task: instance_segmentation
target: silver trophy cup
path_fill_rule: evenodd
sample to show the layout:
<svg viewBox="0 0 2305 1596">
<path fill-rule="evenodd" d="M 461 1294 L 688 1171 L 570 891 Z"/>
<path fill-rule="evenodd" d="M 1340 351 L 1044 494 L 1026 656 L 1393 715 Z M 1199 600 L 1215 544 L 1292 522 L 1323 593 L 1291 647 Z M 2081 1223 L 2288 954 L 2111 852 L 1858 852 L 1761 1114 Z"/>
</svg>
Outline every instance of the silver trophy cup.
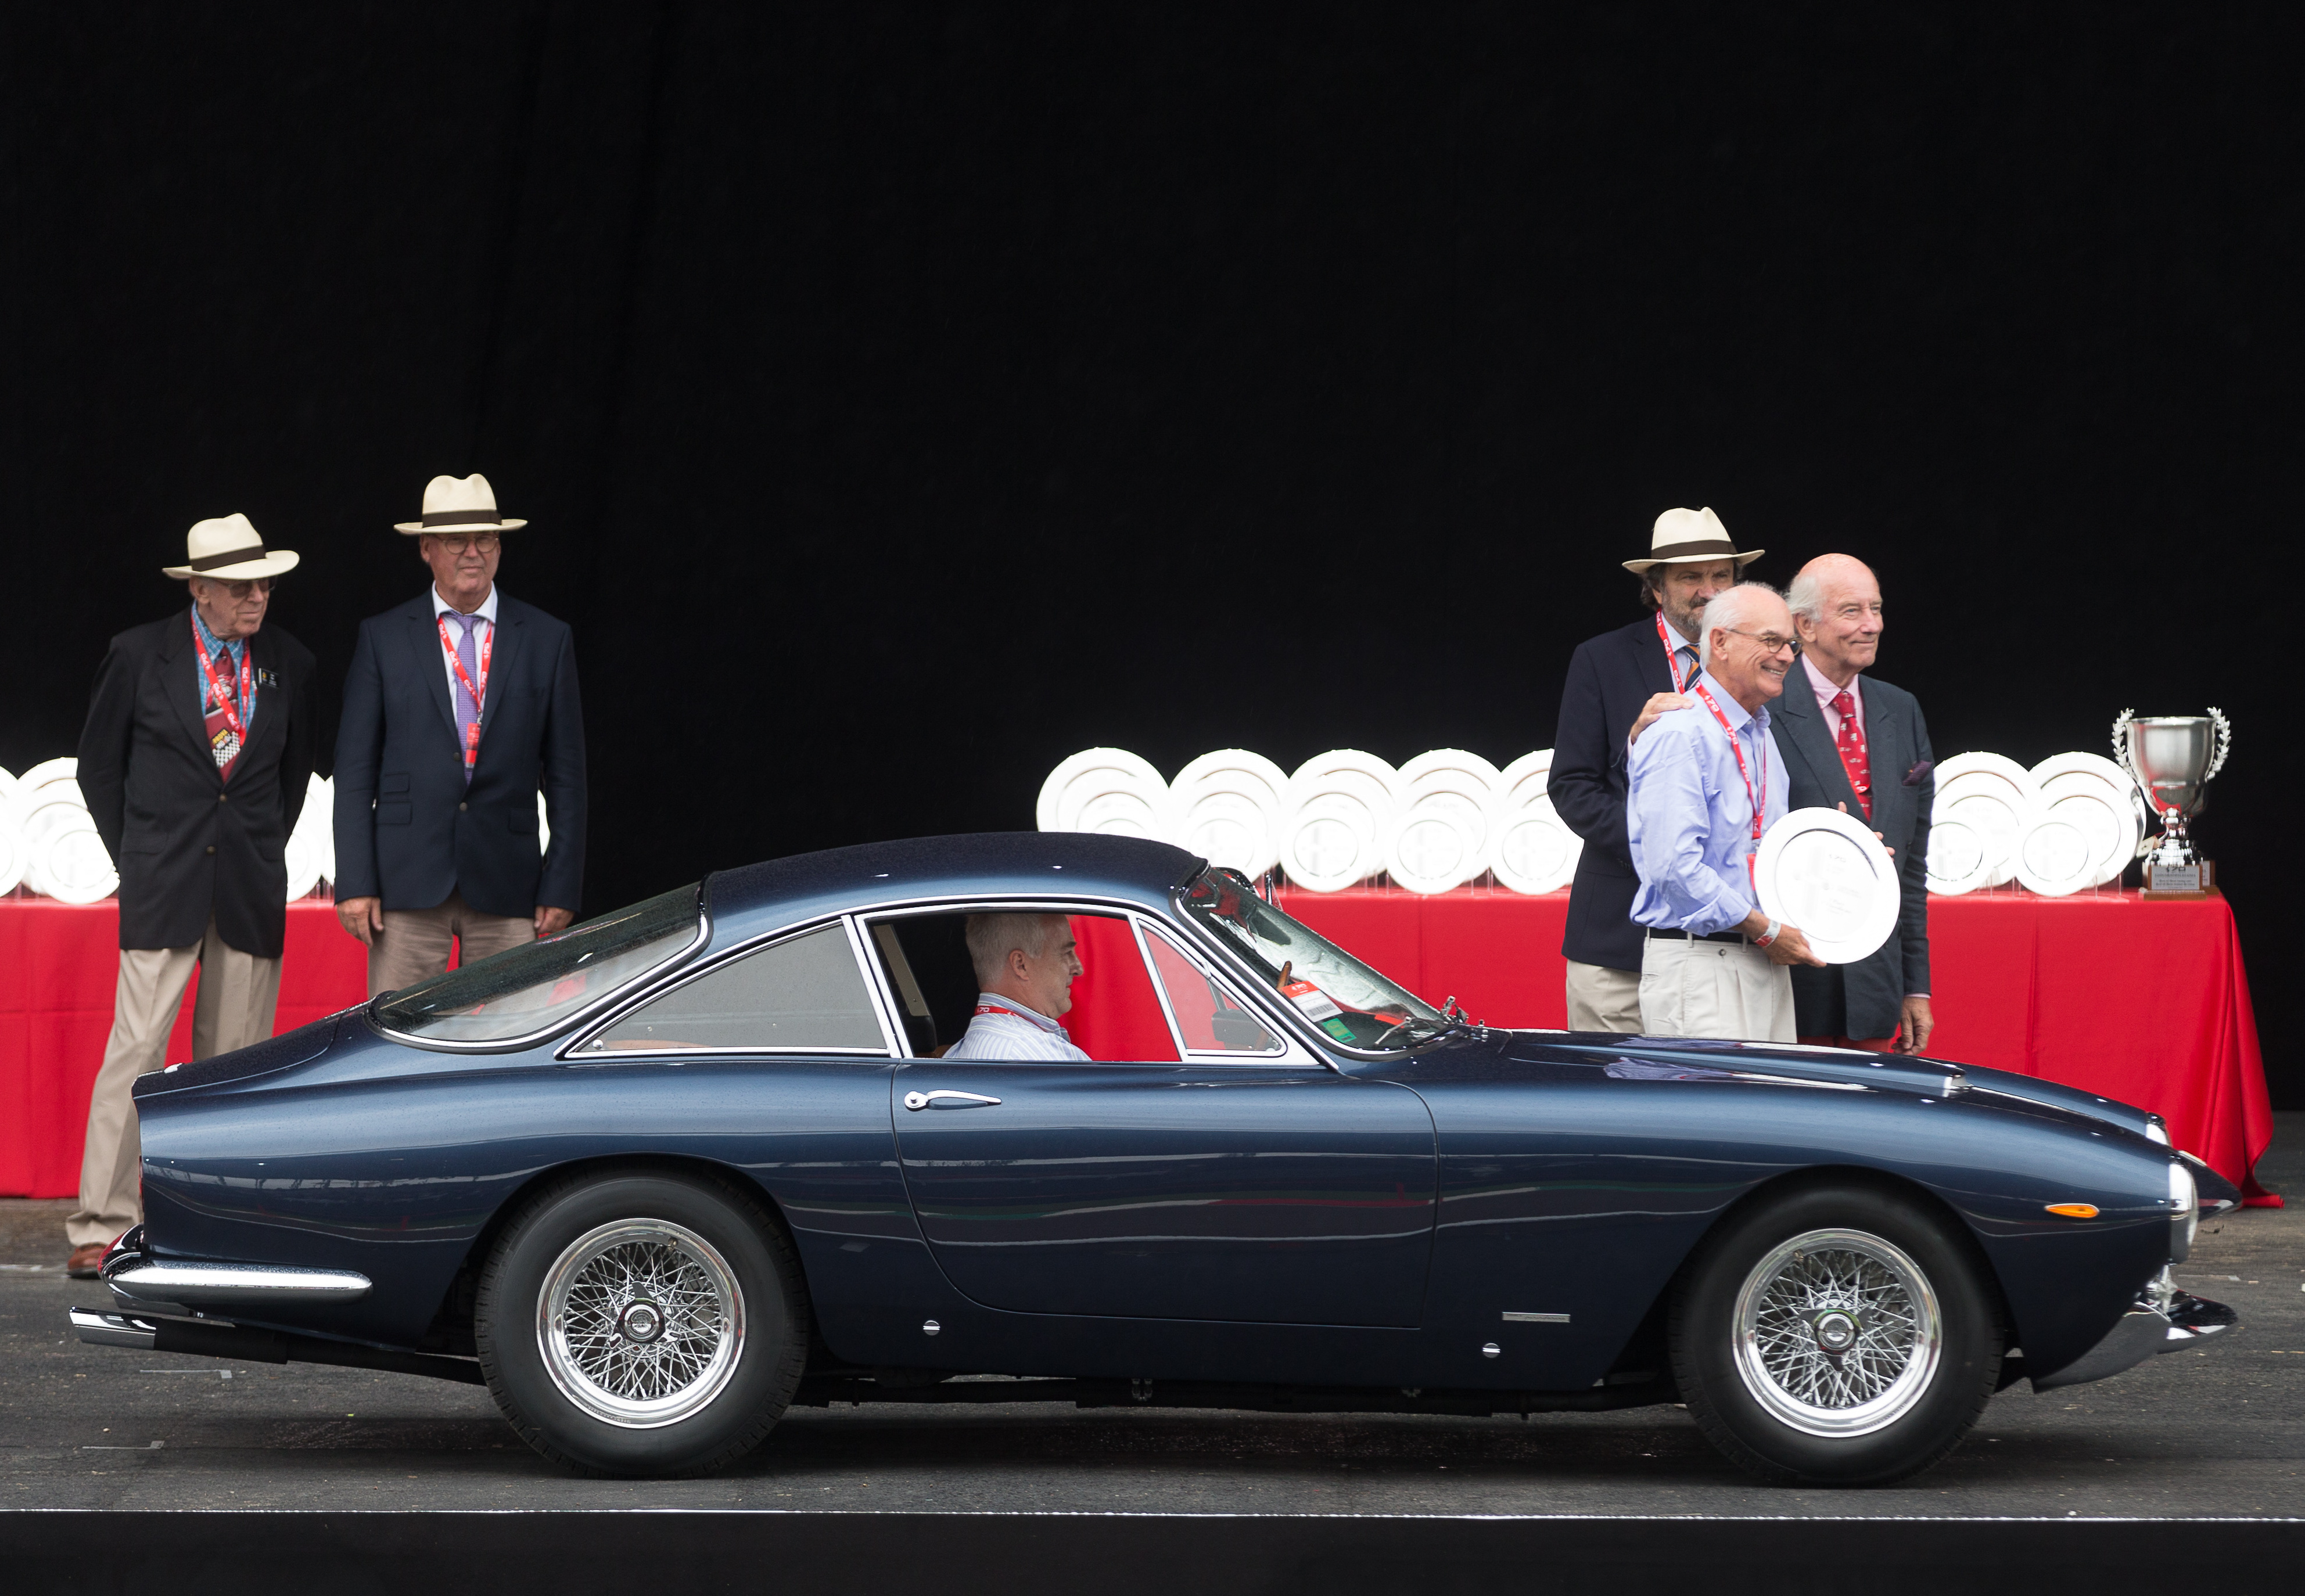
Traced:
<svg viewBox="0 0 2305 1596">
<path fill-rule="evenodd" d="M 2207 717 L 2139 717 L 2126 709 L 2112 728 L 2117 760 L 2136 781 L 2164 823 L 2161 835 L 2146 864 L 2146 886 L 2154 891 L 2199 891 L 2207 884 L 2203 863 L 2190 846 L 2186 822 L 2201 809 L 2207 783 L 2219 772 L 2231 748 L 2230 725 L 2218 709 L 2211 707 Z"/>
</svg>

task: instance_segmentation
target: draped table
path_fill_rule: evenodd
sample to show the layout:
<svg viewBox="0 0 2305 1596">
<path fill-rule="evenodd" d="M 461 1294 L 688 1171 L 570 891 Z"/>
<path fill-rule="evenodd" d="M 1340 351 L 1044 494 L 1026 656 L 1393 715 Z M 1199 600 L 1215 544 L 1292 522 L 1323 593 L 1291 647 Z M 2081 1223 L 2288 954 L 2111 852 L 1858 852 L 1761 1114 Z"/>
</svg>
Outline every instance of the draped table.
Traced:
<svg viewBox="0 0 2305 1596">
<path fill-rule="evenodd" d="M 1938 1024 L 1927 1050 L 1930 1057 L 2047 1079 L 2162 1113 L 2175 1141 L 2254 1196 L 2259 1193 L 2249 1174 L 2271 1137 L 2272 1121 L 2251 999 L 2231 909 L 2224 898 L 2148 902 L 2131 889 L 2052 899 L 2014 888 L 1930 899 L 1933 1005 Z M 1279 901 L 1291 914 L 1433 1004 L 1455 997 L 1471 1016 L 1495 1026 L 1561 1028 L 1565 1023 L 1563 934 L 1569 892 L 1533 896 L 1470 887 L 1432 897 L 1379 888 L 1321 894 L 1284 887 Z"/>
<path fill-rule="evenodd" d="M 30 896 L 0 898 L 0 1196 L 69 1197 L 76 1195 L 89 1099 L 110 1031 L 118 962 L 118 918 L 116 900 L 81 907 Z M 309 897 L 289 904 L 276 1031 L 287 1031 L 362 1001 L 366 995 L 366 950 L 339 928 L 332 901 Z M 196 978 L 189 985 L 165 1056 L 169 1062 L 189 1060 Z"/>
<path fill-rule="evenodd" d="M 1939 1023 L 1930 1055 L 2051 1079 L 2161 1112 L 2174 1139 L 2250 1192 L 2247 1176 L 2271 1137 L 2270 1111 L 2248 983 L 2230 909 L 2222 898 L 2148 904 L 2131 891 L 2049 899 L 2013 890 L 1931 900 L 1934 999 Z M 117 905 L 70 906 L 38 898 L 0 898 L 0 1195 L 67 1197 L 75 1193 L 89 1092 L 108 1034 L 117 962 Z M 1472 1015 L 1495 1025 L 1559 1028 L 1566 1022 L 1561 942 L 1569 894 L 1530 896 L 1471 887 L 1432 897 L 1379 888 L 1319 895 L 1284 887 L 1280 901 L 1293 914 L 1433 1003 L 1454 996 Z M 316 897 L 291 904 L 276 1028 L 285 1031 L 360 1002 L 365 995 L 365 950 L 338 928 L 331 903 Z M 191 989 L 166 1052 L 170 1061 L 190 1058 Z"/>
</svg>

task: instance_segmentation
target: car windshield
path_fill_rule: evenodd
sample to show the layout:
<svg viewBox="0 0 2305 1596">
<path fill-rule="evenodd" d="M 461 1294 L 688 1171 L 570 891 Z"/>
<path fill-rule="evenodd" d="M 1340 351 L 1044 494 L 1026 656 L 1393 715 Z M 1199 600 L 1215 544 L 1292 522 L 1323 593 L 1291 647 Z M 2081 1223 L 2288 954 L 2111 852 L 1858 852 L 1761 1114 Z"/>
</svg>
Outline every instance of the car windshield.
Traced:
<svg viewBox="0 0 2305 1596">
<path fill-rule="evenodd" d="M 697 939 L 702 917 L 698 887 L 693 884 L 383 997 L 375 1012 L 377 1023 L 385 1031 L 430 1040 L 476 1042 L 500 1041 L 548 1031 L 642 974 L 665 964 Z"/>
<path fill-rule="evenodd" d="M 1189 916 L 1212 929 L 1256 972 L 1334 1040 L 1349 1046 L 1405 1048 L 1447 1027 L 1448 1022 L 1433 1008 L 1260 897 L 1247 879 L 1233 869 L 1212 868 L 1203 872 L 1184 890 L 1180 900 Z"/>
</svg>

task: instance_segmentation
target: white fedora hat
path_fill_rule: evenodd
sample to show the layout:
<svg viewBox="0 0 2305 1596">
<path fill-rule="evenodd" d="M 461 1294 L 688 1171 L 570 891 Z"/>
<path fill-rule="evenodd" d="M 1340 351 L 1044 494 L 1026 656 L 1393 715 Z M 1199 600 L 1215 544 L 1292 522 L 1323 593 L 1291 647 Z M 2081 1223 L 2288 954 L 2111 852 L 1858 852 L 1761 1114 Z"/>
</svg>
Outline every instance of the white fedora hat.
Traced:
<svg viewBox="0 0 2305 1596">
<path fill-rule="evenodd" d="M 261 537 L 244 514 L 234 513 L 229 516 L 196 521 L 187 534 L 187 562 L 182 566 L 163 567 L 163 575 L 178 581 L 198 576 L 230 581 L 272 577 L 295 568 L 300 558 L 293 551 L 267 549 Z"/>
<path fill-rule="evenodd" d="M 1718 516 L 1709 507 L 1695 510 L 1674 508 L 1663 513 L 1654 523 L 1652 547 L 1648 558 L 1623 561 L 1624 569 L 1645 574 L 1654 565 L 1732 560 L 1740 567 L 1766 552 L 1763 548 L 1739 552 Z"/>
<path fill-rule="evenodd" d="M 405 535 L 513 531 L 528 524 L 524 519 L 499 518 L 492 488 L 485 477 L 476 473 L 462 479 L 444 475 L 433 477 L 424 488 L 421 519 L 416 522 L 396 523 L 396 530 Z"/>
</svg>

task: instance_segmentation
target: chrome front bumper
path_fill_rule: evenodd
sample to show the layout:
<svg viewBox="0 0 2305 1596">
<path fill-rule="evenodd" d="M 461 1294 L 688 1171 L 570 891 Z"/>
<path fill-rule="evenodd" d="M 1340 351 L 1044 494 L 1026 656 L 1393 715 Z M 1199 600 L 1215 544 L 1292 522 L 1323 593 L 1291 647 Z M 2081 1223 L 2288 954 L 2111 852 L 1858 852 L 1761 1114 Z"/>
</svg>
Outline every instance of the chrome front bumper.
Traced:
<svg viewBox="0 0 2305 1596">
<path fill-rule="evenodd" d="M 2067 1366 L 2031 1380 L 2037 1393 L 2105 1379 L 2130 1369 L 2159 1354 L 2207 1346 L 2238 1327 L 2238 1313 L 2231 1307 L 2177 1289 L 2167 1269 L 2142 1289 L 2135 1304 L 2095 1346 Z"/>
</svg>

